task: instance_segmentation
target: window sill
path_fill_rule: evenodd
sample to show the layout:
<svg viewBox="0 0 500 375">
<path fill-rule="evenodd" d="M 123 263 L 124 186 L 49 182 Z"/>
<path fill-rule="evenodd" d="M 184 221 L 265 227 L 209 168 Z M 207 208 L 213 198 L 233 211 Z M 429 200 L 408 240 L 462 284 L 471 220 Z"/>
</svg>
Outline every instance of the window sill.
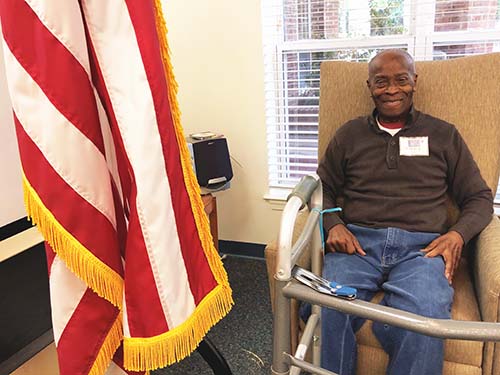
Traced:
<svg viewBox="0 0 500 375">
<path fill-rule="evenodd" d="M 268 205 L 269 203 L 271 207 L 274 210 L 282 211 L 286 204 L 287 198 L 290 193 L 291 193 L 292 189 L 290 188 L 280 188 L 270 187 L 268 191 L 264 194 L 263 199 L 267 201 Z"/>
</svg>

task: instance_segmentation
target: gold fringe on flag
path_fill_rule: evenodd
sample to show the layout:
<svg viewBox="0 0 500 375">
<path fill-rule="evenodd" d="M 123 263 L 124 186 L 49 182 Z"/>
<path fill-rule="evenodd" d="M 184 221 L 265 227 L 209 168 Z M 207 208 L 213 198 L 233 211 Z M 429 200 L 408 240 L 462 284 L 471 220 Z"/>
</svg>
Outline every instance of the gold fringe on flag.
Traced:
<svg viewBox="0 0 500 375">
<path fill-rule="evenodd" d="M 204 211 L 200 189 L 193 171 L 180 119 L 180 112 L 177 100 L 177 83 L 174 78 L 167 39 L 167 30 L 160 0 L 155 0 L 156 20 L 157 30 L 168 88 L 169 99 L 180 155 L 185 185 L 188 193 L 196 225 L 200 238 L 201 244 L 211 270 L 218 284 L 200 303 L 187 321 L 165 333 L 151 338 L 124 338 L 124 368 L 134 371 L 152 370 L 166 366 L 183 359 L 194 351 L 210 328 L 226 315 L 234 304 L 228 278 L 218 254 L 213 244 L 213 240 L 210 232 L 208 219 Z"/>
<path fill-rule="evenodd" d="M 115 306 L 121 309 L 123 297 L 123 278 L 107 265 L 100 260 L 87 249 L 70 233 L 61 225 L 50 211 L 44 204 L 23 173 L 23 185 L 25 206 L 28 216 L 37 227 L 44 238 L 60 258 L 64 261 L 66 265 L 75 275 L 86 283 L 96 294 L 105 299 Z"/>
<path fill-rule="evenodd" d="M 95 361 L 90 370 L 88 375 L 101 375 L 105 373 L 116 351 L 120 345 L 122 340 L 123 334 L 123 324 L 122 315 L 123 314 L 119 313 L 105 339 L 99 351 Z"/>
<path fill-rule="evenodd" d="M 124 338 L 124 367 L 129 370 L 138 371 L 146 369 L 152 370 L 170 365 L 183 359 L 189 355 L 196 349 L 203 338 L 210 328 L 229 312 L 231 305 L 227 302 L 232 300 L 230 288 L 224 286 L 218 285 L 202 300 L 188 319 L 180 325 L 169 331 L 160 335 L 148 338 Z"/>
</svg>

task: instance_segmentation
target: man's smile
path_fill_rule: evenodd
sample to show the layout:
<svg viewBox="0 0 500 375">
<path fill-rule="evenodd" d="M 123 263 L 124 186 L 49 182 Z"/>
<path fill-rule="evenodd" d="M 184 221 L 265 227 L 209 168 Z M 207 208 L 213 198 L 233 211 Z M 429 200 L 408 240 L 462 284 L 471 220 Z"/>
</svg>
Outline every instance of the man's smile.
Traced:
<svg viewBox="0 0 500 375">
<path fill-rule="evenodd" d="M 389 100 L 382 100 L 382 103 L 384 107 L 389 108 L 398 107 L 403 103 L 403 99 L 393 99 Z"/>
</svg>

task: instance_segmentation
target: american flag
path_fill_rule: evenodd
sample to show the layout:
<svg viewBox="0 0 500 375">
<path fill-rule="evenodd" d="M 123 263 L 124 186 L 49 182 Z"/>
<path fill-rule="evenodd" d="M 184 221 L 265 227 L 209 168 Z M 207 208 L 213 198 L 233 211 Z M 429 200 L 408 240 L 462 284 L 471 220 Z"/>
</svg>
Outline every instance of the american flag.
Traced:
<svg viewBox="0 0 500 375">
<path fill-rule="evenodd" d="M 22 164 L 27 213 L 37 225 L 46 240 L 54 335 L 61 375 L 143 373 L 178 361 L 191 353 L 209 329 L 228 312 L 233 303 L 227 277 L 213 244 L 182 130 L 176 95 L 177 88 L 169 59 L 165 25 L 159 0 L 0 0 L 0 13 L 6 70 Z"/>
</svg>

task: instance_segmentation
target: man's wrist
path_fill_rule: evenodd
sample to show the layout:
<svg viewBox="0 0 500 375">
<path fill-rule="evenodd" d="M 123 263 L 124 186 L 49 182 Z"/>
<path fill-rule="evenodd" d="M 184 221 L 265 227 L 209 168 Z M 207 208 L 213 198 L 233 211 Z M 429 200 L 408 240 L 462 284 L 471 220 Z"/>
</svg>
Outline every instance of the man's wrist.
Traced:
<svg viewBox="0 0 500 375">
<path fill-rule="evenodd" d="M 462 241 L 462 245 L 465 245 L 465 241 L 463 235 L 459 232 L 456 230 L 451 230 L 447 232 L 450 234 L 452 234 L 457 236 Z"/>
<path fill-rule="evenodd" d="M 344 223 L 336 213 L 329 213 L 324 215 L 323 222 L 323 227 L 327 234 L 334 226 L 335 226 L 340 224 L 345 225 Z"/>
</svg>

